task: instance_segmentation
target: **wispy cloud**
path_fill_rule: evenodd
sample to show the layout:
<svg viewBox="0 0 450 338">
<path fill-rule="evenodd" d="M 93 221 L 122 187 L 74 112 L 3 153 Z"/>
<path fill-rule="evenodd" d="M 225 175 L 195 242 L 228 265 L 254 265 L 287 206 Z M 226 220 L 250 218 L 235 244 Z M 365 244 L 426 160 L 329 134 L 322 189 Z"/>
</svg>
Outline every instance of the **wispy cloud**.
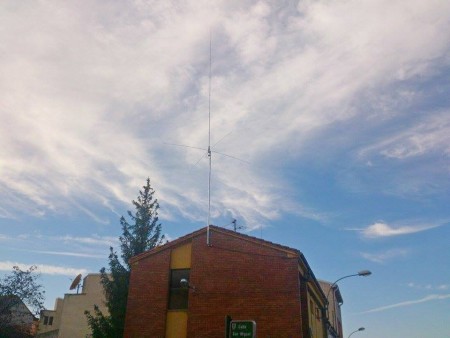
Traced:
<svg viewBox="0 0 450 338">
<path fill-rule="evenodd" d="M 22 263 L 7 261 L 0 261 L 0 271 L 12 271 L 13 266 L 18 266 L 20 269 L 25 270 L 29 268 L 29 267 L 33 265 L 37 266 L 37 270 L 39 273 L 51 275 L 58 275 L 73 276 L 79 274 L 86 274 L 88 271 L 82 268 L 75 268 L 59 266 L 40 264 L 33 264 L 35 263 L 29 264 Z"/>
<path fill-rule="evenodd" d="M 443 154 L 450 154 L 450 116 L 449 111 L 443 111 L 426 117 L 415 125 L 413 125 L 397 134 L 388 136 L 384 139 L 370 146 L 360 150 L 360 156 L 366 157 L 377 153 L 387 158 L 402 160 L 425 155 L 433 152 L 437 152 Z"/>
<path fill-rule="evenodd" d="M 407 301 L 389 305 L 376 308 L 362 312 L 362 314 L 379 312 L 389 310 L 395 308 L 408 306 L 412 306 L 414 305 L 432 301 L 449 299 L 450 298 L 450 294 L 433 294 L 420 299 L 416 300 Z"/>
<path fill-rule="evenodd" d="M 208 89 L 209 33 L 205 26 L 211 27 L 213 35 L 212 96 L 212 145 L 233 131 L 215 149 L 250 162 L 246 164 L 218 156 L 213 158 L 212 210 L 216 219 L 230 214 L 241 217 L 246 224 L 268 223 L 286 213 L 301 212 L 303 217 L 318 219 L 322 212 L 301 201 L 293 201 L 286 192 L 291 186 L 284 175 L 272 169 L 278 164 L 296 160 L 308 151 L 308 143 L 319 135 L 331 143 L 343 133 L 321 133 L 333 126 L 352 121 L 366 124 L 367 109 L 371 110 L 373 121 L 387 116 L 377 103 L 364 99 L 388 91 L 392 101 L 397 101 L 398 91 L 390 88 L 400 84 L 416 83 L 417 78 L 433 77 L 446 67 L 449 40 L 443 32 L 450 32 L 450 24 L 444 15 L 450 11 L 447 1 L 416 2 L 413 6 L 403 1 L 381 0 L 375 5 L 365 2 L 333 2 L 319 1 L 285 2 L 285 6 L 269 2 L 194 1 L 169 1 L 162 3 L 92 1 L 88 7 L 69 1 L 54 4 L 35 2 L 29 6 L 6 6 L 1 12 L 0 21 L 9 29 L 0 31 L 3 48 L 0 54 L 0 72 L 7 81 L 0 82 L 0 164 L 3 172 L 0 178 L 0 217 L 9 217 L 19 212 L 40 216 L 77 209 L 101 225 L 108 222 L 95 207 L 119 210 L 135 196 L 135 190 L 147 176 L 151 177 L 167 217 L 180 216 L 203 221 L 207 204 L 206 181 L 208 167 L 204 161 L 192 167 L 202 153 L 183 149 L 168 149 L 161 141 L 204 147 L 208 144 Z M 427 125 L 403 113 L 392 110 L 392 116 L 409 121 L 393 136 L 381 126 L 376 134 L 390 141 L 380 146 L 376 137 L 364 141 L 385 158 L 406 158 L 448 150 L 448 123 Z M 87 195 L 91 205 L 83 204 Z"/>
<path fill-rule="evenodd" d="M 437 285 L 427 284 L 425 285 L 411 282 L 407 284 L 407 286 L 414 289 L 425 290 L 435 290 L 444 291 L 450 289 L 450 285 L 448 284 L 441 284 Z"/>
<path fill-rule="evenodd" d="M 104 257 L 104 255 L 98 255 L 90 253 L 93 250 L 111 246 L 115 247 L 119 244 L 119 240 L 117 237 L 92 235 L 91 237 L 75 236 L 71 235 L 57 236 L 47 236 L 32 234 L 22 234 L 15 236 L 11 236 L 3 234 L 0 234 L 0 241 L 7 241 L 12 243 L 16 243 L 19 241 L 23 241 L 28 244 L 27 248 L 21 249 L 18 247 L 11 249 L 40 253 L 48 254 L 87 257 L 97 258 Z M 76 249 L 78 252 L 50 250 L 42 251 L 44 250 L 29 250 L 29 243 L 35 243 L 39 242 L 45 242 L 48 247 L 53 242 L 64 243 L 66 249 L 70 248 L 74 251 L 75 246 L 73 245 L 77 244 Z"/>
<path fill-rule="evenodd" d="M 71 256 L 76 257 L 93 258 L 104 259 L 106 258 L 105 254 L 101 255 L 102 254 L 94 254 L 86 253 L 74 252 L 54 251 L 48 251 L 32 250 L 28 250 L 28 252 L 29 252 L 52 255 L 63 256 Z"/>
<path fill-rule="evenodd" d="M 385 261 L 394 259 L 400 257 L 405 257 L 409 255 L 410 254 L 410 250 L 406 249 L 391 249 L 386 251 L 378 253 L 370 253 L 362 252 L 361 255 L 364 258 L 370 261 L 377 263 L 384 263 Z"/>
<path fill-rule="evenodd" d="M 0 241 L 4 241 L 12 239 L 11 238 L 10 236 L 2 234 L 0 234 Z"/>
<path fill-rule="evenodd" d="M 38 234 L 21 234 L 16 236 L 13 238 L 25 241 L 51 241 L 62 242 L 66 244 L 72 244 L 76 243 L 78 244 L 82 244 L 86 246 L 115 246 L 119 244 L 119 240 L 117 237 L 109 236 L 103 236 L 93 235 L 89 237 L 75 236 L 71 235 L 57 236 L 46 236 Z M 9 240 L 13 239 L 10 235 L 0 234 L 0 240 Z"/>
<path fill-rule="evenodd" d="M 118 237 L 106 236 L 80 237 L 76 236 L 67 235 L 63 236 L 50 237 L 51 239 L 59 241 L 62 241 L 66 243 L 77 243 L 90 245 L 113 246 L 117 245 L 119 242 Z"/>
<path fill-rule="evenodd" d="M 14 218 L 14 216 L 12 214 L 1 207 L 0 208 L 0 218 L 6 218 L 4 219 L 10 218 Z"/>
<path fill-rule="evenodd" d="M 406 235 L 429 230 L 446 224 L 433 224 L 419 225 L 397 226 L 395 227 L 383 222 L 377 222 L 365 228 L 348 228 L 345 230 L 353 231 L 357 231 L 361 233 L 363 237 L 370 238 L 390 237 L 395 236 Z"/>
</svg>

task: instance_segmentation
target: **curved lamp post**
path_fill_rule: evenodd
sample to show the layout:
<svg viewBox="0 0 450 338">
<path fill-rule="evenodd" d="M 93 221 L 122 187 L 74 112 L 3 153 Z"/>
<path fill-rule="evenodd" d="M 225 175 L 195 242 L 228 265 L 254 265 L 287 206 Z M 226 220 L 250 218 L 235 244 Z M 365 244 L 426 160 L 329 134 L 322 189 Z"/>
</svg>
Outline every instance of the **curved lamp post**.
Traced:
<svg viewBox="0 0 450 338">
<path fill-rule="evenodd" d="M 362 331 L 366 330 L 365 329 L 364 327 L 360 327 L 360 328 L 352 332 L 348 337 L 349 338 L 350 338 L 350 336 L 357 332 Z"/>
<path fill-rule="evenodd" d="M 365 277 L 370 275 L 372 274 L 371 271 L 367 270 L 362 270 L 355 274 L 344 276 L 338 279 L 333 283 L 331 285 L 326 296 L 327 304 L 328 302 L 328 297 L 332 289 L 334 289 L 334 288 L 337 283 L 338 282 L 343 279 L 356 276 L 361 276 Z"/>
<path fill-rule="evenodd" d="M 358 272 L 359 273 L 344 276 L 338 279 L 333 283 L 331 284 L 326 296 L 325 312 L 326 320 L 326 324 L 328 327 L 331 326 L 329 319 L 329 314 L 328 310 L 329 302 L 329 295 L 332 289 L 333 291 L 337 283 L 343 279 L 356 276 L 360 276 L 364 277 L 368 276 L 372 274 L 371 271 L 367 270 L 362 270 Z M 365 330 L 364 329 L 363 327 L 350 334 L 350 335 L 356 332 Z"/>
</svg>

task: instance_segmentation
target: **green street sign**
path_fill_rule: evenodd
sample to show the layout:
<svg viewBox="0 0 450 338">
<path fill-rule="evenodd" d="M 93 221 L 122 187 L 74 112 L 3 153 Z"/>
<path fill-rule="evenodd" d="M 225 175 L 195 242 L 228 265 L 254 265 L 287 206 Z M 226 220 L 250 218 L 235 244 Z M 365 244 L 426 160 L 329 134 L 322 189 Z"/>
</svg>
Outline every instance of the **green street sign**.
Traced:
<svg viewBox="0 0 450 338">
<path fill-rule="evenodd" d="M 230 323 L 230 338 L 236 338 L 240 337 L 247 338 L 255 338 L 256 336 L 256 322 L 251 320 L 232 320 Z"/>
</svg>

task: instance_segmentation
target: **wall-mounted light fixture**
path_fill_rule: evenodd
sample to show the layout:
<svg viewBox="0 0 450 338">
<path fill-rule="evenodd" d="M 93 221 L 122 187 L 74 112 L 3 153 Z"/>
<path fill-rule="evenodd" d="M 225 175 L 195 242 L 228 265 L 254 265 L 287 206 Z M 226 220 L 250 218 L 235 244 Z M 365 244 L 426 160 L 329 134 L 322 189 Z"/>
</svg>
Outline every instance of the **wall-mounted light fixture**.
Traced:
<svg viewBox="0 0 450 338">
<path fill-rule="evenodd" d="M 184 278 L 183 277 L 180 281 L 180 284 L 182 288 L 186 288 L 191 289 L 194 291 L 195 291 L 195 286 L 194 286 L 191 284 L 190 284 L 189 280 L 188 280 Z"/>
</svg>

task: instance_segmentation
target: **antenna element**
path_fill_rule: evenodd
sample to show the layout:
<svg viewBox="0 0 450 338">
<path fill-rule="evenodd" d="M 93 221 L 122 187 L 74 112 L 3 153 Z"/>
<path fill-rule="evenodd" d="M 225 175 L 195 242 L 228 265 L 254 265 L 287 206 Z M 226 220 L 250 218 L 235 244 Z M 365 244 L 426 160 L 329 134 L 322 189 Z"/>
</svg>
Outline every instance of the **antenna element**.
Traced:
<svg viewBox="0 0 450 338">
<path fill-rule="evenodd" d="M 210 144 L 211 146 L 211 72 L 212 54 L 211 29 L 210 31 L 210 48 L 209 77 L 209 83 L 208 106 L 208 119 L 209 123 L 208 136 L 208 151 L 209 165 L 208 188 L 208 206 L 207 227 L 207 245 L 210 246 L 210 220 L 211 198 L 211 178 L 212 162 Z"/>
</svg>

